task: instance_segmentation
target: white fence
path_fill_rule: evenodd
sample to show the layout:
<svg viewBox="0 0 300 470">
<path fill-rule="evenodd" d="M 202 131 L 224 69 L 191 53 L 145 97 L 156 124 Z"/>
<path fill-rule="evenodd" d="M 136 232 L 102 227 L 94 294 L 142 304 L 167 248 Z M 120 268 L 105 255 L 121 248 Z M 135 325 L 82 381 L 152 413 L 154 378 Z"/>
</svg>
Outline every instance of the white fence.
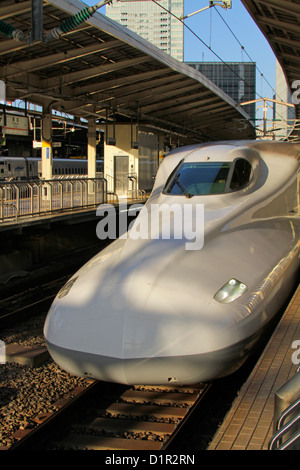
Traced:
<svg viewBox="0 0 300 470">
<path fill-rule="evenodd" d="M 81 178 L 73 179 L 63 179 L 41 180 L 26 182 L 17 181 L 0 183 L 0 222 L 19 219 L 25 217 L 39 216 L 50 213 L 82 209 L 108 202 L 107 201 L 107 182 L 105 178 Z"/>
<path fill-rule="evenodd" d="M 102 177 L 90 178 L 82 178 L 78 177 L 67 177 L 48 180 L 36 180 L 28 182 L 16 181 L 0 182 L 0 223 L 19 220 L 20 218 L 31 217 L 36 217 L 53 213 L 58 213 L 66 211 L 79 210 L 95 206 L 106 202 L 119 203 L 119 196 L 123 198 L 125 194 L 119 195 L 109 190 L 108 187 L 107 179 Z M 127 200 L 133 200 L 146 201 L 146 196 L 145 192 L 134 188 L 127 191 Z"/>
</svg>

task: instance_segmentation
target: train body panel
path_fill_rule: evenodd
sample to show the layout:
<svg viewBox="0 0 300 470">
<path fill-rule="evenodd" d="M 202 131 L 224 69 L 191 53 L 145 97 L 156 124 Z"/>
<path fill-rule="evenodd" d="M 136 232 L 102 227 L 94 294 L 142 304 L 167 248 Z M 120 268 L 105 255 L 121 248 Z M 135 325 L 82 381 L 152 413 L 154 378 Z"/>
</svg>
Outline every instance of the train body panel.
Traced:
<svg viewBox="0 0 300 470">
<path fill-rule="evenodd" d="M 26 180 L 35 179 L 41 176 L 41 158 L 13 157 L 0 157 L 0 181 L 9 179 L 20 180 Z M 66 159 L 54 158 L 52 163 L 53 167 L 53 177 L 60 175 L 87 175 L 87 159 Z M 96 160 L 96 172 L 99 173 L 103 172 L 103 160 Z"/>
<path fill-rule="evenodd" d="M 159 170 L 151 196 L 125 238 L 116 240 L 79 270 L 57 296 L 47 316 L 44 332 L 50 354 L 62 367 L 77 375 L 91 376 L 97 379 L 132 384 L 195 383 L 223 376 L 238 368 L 245 359 L 267 324 L 287 298 L 298 274 L 300 226 L 298 212 L 299 183 L 298 179 L 300 147 L 294 145 L 238 142 L 229 144 L 202 145 L 178 150 L 166 157 Z M 179 221 L 176 210 L 183 207 L 195 224 L 195 215 L 199 218 L 195 233 L 202 232 L 195 247 L 189 233 L 176 237 Z M 170 221 L 169 237 L 162 236 L 163 222 L 153 217 L 153 209 L 163 208 L 162 215 Z M 193 211 L 198 204 L 204 209 L 198 213 Z"/>
</svg>

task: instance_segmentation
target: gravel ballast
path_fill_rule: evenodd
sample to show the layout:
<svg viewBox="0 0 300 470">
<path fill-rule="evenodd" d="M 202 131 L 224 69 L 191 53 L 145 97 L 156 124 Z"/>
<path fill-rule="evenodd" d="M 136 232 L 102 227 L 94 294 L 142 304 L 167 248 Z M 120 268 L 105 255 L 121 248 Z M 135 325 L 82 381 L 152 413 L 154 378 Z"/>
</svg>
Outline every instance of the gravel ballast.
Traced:
<svg viewBox="0 0 300 470">
<path fill-rule="evenodd" d="M 38 367 L 33 367 L 12 363 L 0 363 L 0 370 L 0 448 L 11 446 L 16 440 L 11 436 L 19 430 L 30 429 L 36 426 L 34 419 L 39 415 L 53 412 L 57 410 L 55 403 L 60 399 L 64 397 L 76 387 L 87 385 L 87 380 L 72 376 L 63 370 L 49 358 L 44 364 Z M 42 334 L 45 315 L 42 315 L 38 318 L 32 319 L 8 329 L 1 333 L 1 339 L 6 347 L 9 344 L 18 344 L 26 346 L 45 346 L 44 338 Z"/>
</svg>

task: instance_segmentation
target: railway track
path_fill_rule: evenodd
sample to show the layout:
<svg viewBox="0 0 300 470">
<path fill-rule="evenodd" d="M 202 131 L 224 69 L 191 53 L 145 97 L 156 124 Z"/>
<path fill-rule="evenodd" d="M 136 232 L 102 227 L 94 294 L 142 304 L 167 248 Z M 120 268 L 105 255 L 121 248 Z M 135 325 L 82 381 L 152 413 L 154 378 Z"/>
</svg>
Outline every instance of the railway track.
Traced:
<svg viewBox="0 0 300 470">
<path fill-rule="evenodd" d="M 172 440 L 188 421 L 193 411 L 199 404 L 209 388 L 209 384 L 201 384 L 187 387 L 163 386 L 141 386 L 129 387 L 99 382 L 92 382 L 86 388 L 79 387 L 57 404 L 58 411 L 49 415 L 37 416 L 35 420 L 37 424 L 33 430 L 16 433 L 13 437 L 19 440 L 8 450 L 38 450 L 43 449 L 58 450 L 62 449 L 71 450 L 149 450 L 157 451 L 167 449 Z"/>
<path fill-rule="evenodd" d="M 0 303 L 0 329 L 4 328 L 18 321 L 21 321 L 43 310 L 48 310 L 59 289 L 66 281 L 69 277 L 69 275 L 65 275 L 55 280 L 44 284 L 32 292 L 25 291 L 17 295 L 19 296 L 13 296 L 9 297 Z M 38 289 L 40 298 L 36 299 L 38 297 L 36 293 Z M 16 305 L 14 306 L 15 301 Z"/>
</svg>

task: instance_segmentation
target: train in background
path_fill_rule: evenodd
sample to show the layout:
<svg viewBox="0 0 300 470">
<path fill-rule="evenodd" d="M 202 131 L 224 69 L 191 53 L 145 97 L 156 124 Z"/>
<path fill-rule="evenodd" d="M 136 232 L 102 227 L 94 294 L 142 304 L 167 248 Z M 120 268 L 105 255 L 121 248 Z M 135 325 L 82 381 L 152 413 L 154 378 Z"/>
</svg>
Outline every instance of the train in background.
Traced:
<svg viewBox="0 0 300 470">
<path fill-rule="evenodd" d="M 23 180 L 23 181 L 35 179 L 41 177 L 41 158 L 13 157 L 8 157 L 4 156 L 0 158 L 0 180 Z M 81 175 L 83 176 L 87 174 L 87 159 L 76 159 L 68 158 L 61 159 L 57 158 L 53 158 L 53 177 L 61 175 Z M 103 175 L 103 160 L 96 160 L 96 173 Z"/>
<path fill-rule="evenodd" d="M 151 195 L 126 236 L 115 240 L 74 274 L 58 293 L 48 313 L 44 328 L 44 335 L 50 355 L 61 367 L 74 375 L 127 384 L 190 384 L 209 381 L 231 374 L 243 364 L 266 328 L 288 298 L 299 279 L 300 229 L 299 205 L 300 145 L 290 143 L 237 141 L 194 145 L 174 150 L 164 159 L 159 168 Z M 174 236 L 181 221 L 175 218 L 168 237 L 161 236 L 161 223 L 155 226 L 155 237 L 152 232 L 153 211 L 159 207 L 170 208 L 175 206 L 187 210 L 202 204 L 204 208 L 203 230 L 204 244 L 198 249 L 187 249 L 185 244 L 191 240 Z"/>
</svg>

